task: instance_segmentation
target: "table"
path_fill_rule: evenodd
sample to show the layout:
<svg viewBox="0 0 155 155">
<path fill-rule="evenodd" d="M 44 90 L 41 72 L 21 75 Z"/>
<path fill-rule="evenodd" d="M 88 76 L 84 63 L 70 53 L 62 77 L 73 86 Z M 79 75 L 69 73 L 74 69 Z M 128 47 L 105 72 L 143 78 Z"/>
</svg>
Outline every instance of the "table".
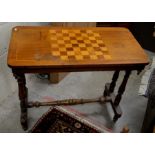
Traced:
<svg viewBox="0 0 155 155">
<path fill-rule="evenodd" d="M 119 105 L 127 83 L 129 77 L 132 70 L 142 71 L 149 61 L 147 56 L 144 51 L 127 28 L 94 28 L 96 27 L 89 28 L 79 27 L 75 28 L 75 27 L 70 28 L 52 27 L 48 26 L 44 27 L 38 26 L 18 26 L 12 29 L 12 34 L 10 42 L 8 57 L 8 65 L 12 70 L 13 74 L 17 80 L 19 89 L 19 96 L 21 111 L 21 124 L 24 130 L 28 129 L 27 113 L 27 109 L 35 106 L 60 105 L 64 105 L 79 104 L 95 102 L 106 103 L 110 103 L 113 109 L 114 113 L 114 122 L 120 117 L 122 113 Z M 28 90 L 26 85 L 25 73 L 37 73 L 60 72 L 75 72 L 79 71 L 115 71 L 111 83 L 106 83 L 105 88 L 103 95 L 99 98 L 93 99 L 73 99 L 56 101 L 50 102 L 28 101 Z M 125 71 L 125 75 L 116 95 L 113 93 L 115 88 L 116 82 L 119 76 L 119 72 L 122 70 Z"/>
</svg>

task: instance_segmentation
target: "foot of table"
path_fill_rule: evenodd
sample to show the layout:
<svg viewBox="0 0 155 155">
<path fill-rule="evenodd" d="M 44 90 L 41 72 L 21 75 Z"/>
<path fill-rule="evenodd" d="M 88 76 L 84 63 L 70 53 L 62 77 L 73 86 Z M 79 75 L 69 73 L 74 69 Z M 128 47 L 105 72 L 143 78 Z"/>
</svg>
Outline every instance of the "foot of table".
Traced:
<svg viewBox="0 0 155 155">
<path fill-rule="evenodd" d="M 21 124 L 24 130 L 27 130 L 28 126 L 27 115 L 27 95 L 28 89 L 26 87 L 26 82 L 25 75 L 23 73 L 21 74 L 13 72 L 14 75 L 17 80 L 18 84 L 19 94 L 20 103 L 21 111 L 21 120 L 20 118 Z"/>
</svg>

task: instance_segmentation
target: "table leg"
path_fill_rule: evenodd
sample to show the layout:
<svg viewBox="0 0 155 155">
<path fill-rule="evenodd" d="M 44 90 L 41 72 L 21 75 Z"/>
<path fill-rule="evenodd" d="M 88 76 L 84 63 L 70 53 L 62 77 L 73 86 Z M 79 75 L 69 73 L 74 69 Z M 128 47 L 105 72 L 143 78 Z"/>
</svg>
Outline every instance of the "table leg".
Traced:
<svg viewBox="0 0 155 155">
<path fill-rule="evenodd" d="M 21 113 L 21 120 L 20 118 L 21 124 L 24 130 L 27 130 L 28 126 L 27 117 L 27 97 L 28 89 L 26 87 L 26 82 L 25 75 L 22 73 L 17 73 L 13 72 L 14 75 L 17 80 L 18 84 L 19 97 L 20 101 Z"/>
<path fill-rule="evenodd" d="M 115 71 L 112 78 L 112 82 L 109 84 L 108 82 L 105 86 L 104 94 L 105 98 L 106 96 L 110 96 L 110 93 L 114 93 L 113 92 L 115 88 L 116 84 L 119 74 L 120 71 Z"/>
<path fill-rule="evenodd" d="M 116 97 L 114 103 L 114 105 L 119 105 L 120 101 L 125 90 L 126 85 L 130 75 L 131 71 L 126 71 L 126 74 L 125 72 L 124 78 L 120 86 Z"/>
<path fill-rule="evenodd" d="M 130 75 L 131 71 L 129 70 L 130 71 L 125 71 L 125 74 L 122 82 L 118 90 L 117 97 L 116 95 L 115 99 L 113 103 L 112 103 L 114 107 L 115 105 L 115 108 L 119 108 L 120 110 L 119 105 L 119 104 L 121 100 L 123 94 L 125 90 L 126 85 Z M 117 115 L 118 114 L 116 114 L 113 119 L 115 121 L 117 121 L 120 116 L 121 118 L 121 113 Z"/>
<path fill-rule="evenodd" d="M 112 81 L 110 84 L 108 82 L 105 86 L 104 95 L 104 97 L 109 96 L 111 97 L 111 102 L 110 102 L 112 106 L 112 108 L 114 112 L 114 116 L 113 120 L 116 121 L 117 121 L 119 117 L 121 117 L 122 114 L 121 109 L 119 106 L 119 104 L 121 100 L 123 94 L 125 90 L 126 85 L 131 72 L 132 71 L 126 71 L 125 75 L 122 82 L 120 86 L 116 97 L 115 98 L 114 92 L 113 94 L 116 84 L 117 80 L 119 76 L 119 72 L 121 71 L 115 71 L 113 76 Z"/>
</svg>

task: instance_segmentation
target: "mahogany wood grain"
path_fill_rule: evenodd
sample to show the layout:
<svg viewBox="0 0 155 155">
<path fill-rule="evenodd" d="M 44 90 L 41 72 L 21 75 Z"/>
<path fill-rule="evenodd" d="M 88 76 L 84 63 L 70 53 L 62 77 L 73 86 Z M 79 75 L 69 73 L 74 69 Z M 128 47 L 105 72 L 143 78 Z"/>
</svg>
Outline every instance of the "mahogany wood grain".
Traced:
<svg viewBox="0 0 155 155">
<path fill-rule="evenodd" d="M 133 66 L 137 66 L 138 68 L 143 67 L 148 63 L 148 58 L 144 51 L 127 28 L 95 28 L 97 27 L 91 28 L 80 27 L 72 28 L 52 27 L 48 26 L 44 27 L 39 27 L 41 26 L 35 27 L 19 26 L 14 28 L 13 28 L 11 40 L 9 50 L 8 61 L 8 65 L 12 68 L 22 68 L 27 69 L 34 68 L 32 69 L 43 68 L 48 68 L 59 71 L 60 70 L 70 70 L 74 69 L 78 71 L 79 70 L 86 70 L 91 68 L 95 70 L 95 69 L 100 68 L 105 69 L 108 67 L 115 70 L 115 69 L 120 68 L 124 69 Z M 49 32 L 53 30 L 57 32 L 61 31 L 65 31 L 69 32 L 79 30 L 80 32 L 92 30 L 92 34 L 99 34 L 99 35 L 108 51 L 107 55 L 107 59 L 94 59 L 74 60 L 75 61 L 69 60 L 61 59 L 54 57 L 50 54 L 52 50 L 51 47 L 53 43 L 50 39 L 51 35 Z M 70 39 L 75 38 L 72 40 L 76 40 L 76 38 L 72 37 Z M 84 42 L 85 38 L 81 38 Z M 85 40 L 89 41 L 89 37 Z M 87 46 L 85 50 L 87 51 Z"/>
</svg>

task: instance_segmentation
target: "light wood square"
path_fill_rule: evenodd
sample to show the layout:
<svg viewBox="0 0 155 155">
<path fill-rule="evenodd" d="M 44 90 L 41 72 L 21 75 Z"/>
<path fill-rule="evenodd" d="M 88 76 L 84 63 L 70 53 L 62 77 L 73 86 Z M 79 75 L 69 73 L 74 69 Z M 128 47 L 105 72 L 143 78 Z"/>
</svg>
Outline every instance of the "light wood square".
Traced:
<svg viewBox="0 0 155 155">
<path fill-rule="evenodd" d="M 58 51 L 53 51 L 52 54 L 54 56 L 60 56 L 60 52 Z"/>
<path fill-rule="evenodd" d="M 74 56 L 75 54 L 75 52 L 74 51 L 71 51 L 67 52 L 67 55 L 70 56 Z"/>
<path fill-rule="evenodd" d="M 97 40 L 95 41 L 99 44 L 103 44 L 103 41 L 101 40 Z"/>
<path fill-rule="evenodd" d="M 92 42 L 89 40 L 84 40 L 85 43 L 90 44 Z"/>
<path fill-rule="evenodd" d="M 61 60 L 68 60 L 68 56 L 61 56 Z"/>
<path fill-rule="evenodd" d="M 83 56 L 81 55 L 77 55 L 75 56 L 76 60 L 83 60 Z"/>
<path fill-rule="evenodd" d="M 64 40 L 70 40 L 70 37 L 63 37 Z"/>
<path fill-rule="evenodd" d="M 96 43 L 92 44 L 93 47 L 98 47 L 100 46 Z"/>
<path fill-rule="evenodd" d="M 80 46 L 78 47 L 86 47 L 86 45 L 82 43 L 78 45 Z"/>
<path fill-rule="evenodd" d="M 73 50 L 76 51 L 80 52 L 81 51 L 79 47 L 74 47 Z"/>
<path fill-rule="evenodd" d="M 62 33 L 68 33 L 68 30 L 62 30 Z"/>
<path fill-rule="evenodd" d="M 89 52 L 87 51 L 81 51 L 81 53 L 84 57 L 85 56 L 89 55 Z"/>
<path fill-rule="evenodd" d="M 62 47 L 60 47 L 59 50 L 62 51 L 66 51 L 66 48 Z"/>
<path fill-rule="evenodd" d="M 77 44 L 78 43 L 77 40 L 71 40 L 72 45 L 73 44 Z"/>
<path fill-rule="evenodd" d="M 94 49 L 93 47 L 87 47 L 87 50 L 91 52 L 95 50 Z"/>
<path fill-rule="evenodd" d="M 71 37 L 75 37 L 75 33 L 69 33 L 70 38 Z"/>
<path fill-rule="evenodd" d="M 97 60 L 99 58 L 95 55 L 90 55 L 90 59 L 93 60 Z"/>
<path fill-rule="evenodd" d="M 79 36 L 81 37 L 77 37 L 77 40 L 83 40 L 83 37 Z"/>
<path fill-rule="evenodd" d="M 90 40 L 96 40 L 96 38 L 94 37 L 89 37 Z"/>
<path fill-rule="evenodd" d="M 99 56 L 104 54 L 100 51 L 96 51 L 95 53 L 98 57 Z"/>
<path fill-rule="evenodd" d="M 65 44 L 66 49 L 67 48 L 70 47 L 71 49 L 72 45 L 73 44 Z"/>
</svg>

